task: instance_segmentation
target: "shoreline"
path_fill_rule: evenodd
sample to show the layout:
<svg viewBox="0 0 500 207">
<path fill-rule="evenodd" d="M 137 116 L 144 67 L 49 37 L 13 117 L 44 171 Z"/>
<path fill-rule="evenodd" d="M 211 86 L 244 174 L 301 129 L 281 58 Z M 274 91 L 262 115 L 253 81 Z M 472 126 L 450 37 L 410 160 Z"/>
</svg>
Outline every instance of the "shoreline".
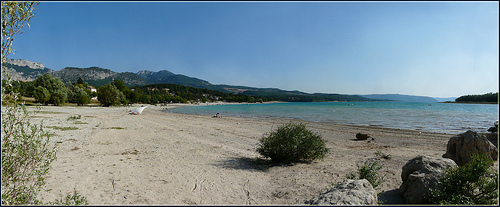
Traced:
<svg viewBox="0 0 500 207">
<path fill-rule="evenodd" d="M 453 135 L 465 132 L 468 130 L 456 129 L 443 130 L 437 129 L 428 129 L 428 130 L 421 128 L 411 129 L 413 128 L 407 128 L 393 127 L 378 125 L 363 124 L 349 123 L 344 123 L 329 121 L 331 122 L 323 121 L 314 121 L 298 118 L 274 117 L 267 116 L 263 116 L 255 115 L 257 116 L 234 115 L 225 115 L 224 117 L 230 116 L 233 117 L 238 117 L 256 119 L 284 119 L 292 121 L 308 122 L 315 123 L 335 124 L 338 125 L 358 127 L 376 128 L 385 129 L 405 131 L 414 131 L 422 133 L 433 133 L 440 134 Z M 180 103 L 176 104 L 171 104 L 174 106 L 170 108 L 170 103 L 168 109 L 173 109 L 188 106 L 194 106 L 192 107 L 201 106 L 226 105 L 237 105 L 260 104 L 285 103 L 291 103 L 289 102 L 281 102 L 276 102 L 252 103 L 238 103 L 220 102 L 214 103 L 192 104 L 184 104 Z M 173 111 L 165 111 L 171 113 L 176 113 L 189 115 L 189 113 L 185 113 Z M 480 133 L 488 133 L 485 131 L 477 131 Z M 492 123 L 495 121 L 493 119 Z"/>
<path fill-rule="evenodd" d="M 42 106 L 42 112 L 35 115 L 31 123 L 43 122 L 44 127 L 51 135 L 51 141 L 58 147 L 57 158 L 52 164 L 46 180 L 48 192 L 42 191 L 40 195 L 44 202 L 52 201 L 71 193 L 74 189 L 87 198 L 89 205 L 271 205 L 287 205 L 300 204 L 331 188 L 332 184 L 343 180 L 346 174 L 356 170 L 356 164 L 371 159 L 377 159 L 377 151 L 392 156 L 389 160 L 381 159 L 381 176 L 386 176 L 386 181 L 375 189 L 387 204 L 402 204 L 403 200 L 397 191 L 402 182 L 401 177 L 402 168 L 407 161 L 419 155 L 441 157 L 446 151 L 446 144 L 453 135 L 360 126 L 347 126 L 338 124 L 306 122 L 306 126 L 323 137 L 330 151 L 323 160 L 319 160 L 308 163 L 298 163 L 287 166 L 271 166 L 259 163 L 260 156 L 255 150 L 260 138 L 281 124 L 291 121 L 286 119 L 257 119 L 225 116 L 221 119 L 205 116 L 163 112 L 161 106 L 148 106 L 141 115 L 127 115 L 128 107 L 64 107 Z M 360 141 L 355 138 L 356 133 L 365 133 L 375 138 L 372 142 Z M 68 117 L 81 115 L 81 119 L 73 120 Z M 76 130 L 59 130 L 66 127 L 76 127 Z"/>
</svg>

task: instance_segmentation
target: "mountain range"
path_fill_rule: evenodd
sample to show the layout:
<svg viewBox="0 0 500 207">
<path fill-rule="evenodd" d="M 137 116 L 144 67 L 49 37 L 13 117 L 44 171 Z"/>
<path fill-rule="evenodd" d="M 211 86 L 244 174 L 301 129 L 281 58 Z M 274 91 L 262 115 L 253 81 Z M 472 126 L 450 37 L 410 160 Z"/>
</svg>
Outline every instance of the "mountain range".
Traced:
<svg viewBox="0 0 500 207">
<path fill-rule="evenodd" d="M 10 74 L 14 80 L 27 81 L 32 81 L 47 72 L 54 76 L 59 78 L 65 83 L 74 83 L 80 78 L 89 84 L 98 87 L 109 83 L 115 79 L 120 79 L 128 86 L 138 86 L 163 83 L 177 84 L 192 87 L 219 91 L 227 93 L 233 93 L 253 96 L 272 97 L 286 101 L 333 101 L 337 100 L 342 101 L 391 101 L 414 102 L 440 102 L 436 99 L 431 97 L 394 94 L 345 95 L 341 94 L 308 93 L 297 91 L 287 91 L 275 88 L 260 88 L 241 86 L 223 85 L 215 85 L 205 80 L 200 79 L 179 74 L 175 74 L 167 70 L 163 70 L 156 72 L 146 70 L 142 70 L 136 73 L 128 72 L 115 72 L 108 69 L 97 67 L 82 68 L 72 67 L 67 67 L 57 71 L 47 68 L 41 63 L 36 63 L 26 60 L 16 60 L 7 58 L 6 62 L 2 65 Z M 4 73 L 1 78 L 4 79 Z"/>
</svg>

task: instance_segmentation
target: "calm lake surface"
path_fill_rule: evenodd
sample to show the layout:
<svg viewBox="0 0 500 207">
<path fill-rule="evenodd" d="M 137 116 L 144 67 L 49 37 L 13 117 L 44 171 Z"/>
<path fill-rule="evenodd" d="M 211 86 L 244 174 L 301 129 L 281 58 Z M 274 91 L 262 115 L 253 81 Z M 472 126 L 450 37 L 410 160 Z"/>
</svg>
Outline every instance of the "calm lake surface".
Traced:
<svg viewBox="0 0 500 207">
<path fill-rule="evenodd" d="M 464 104 L 430 103 L 386 102 L 309 102 L 305 103 L 277 103 L 255 104 L 235 104 L 203 106 L 189 106 L 168 110 L 169 112 L 212 116 L 219 112 L 222 116 L 229 116 L 259 118 L 278 118 L 293 119 L 316 122 L 321 122 L 367 126 L 377 126 L 389 128 L 417 130 L 429 132 L 435 132 L 455 134 L 464 132 L 470 129 L 479 132 L 485 132 L 490 127 L 492 127 L 494 122 L 499 119 L 499 109 L 498 105 L 492 104 Z"/>
</svg>

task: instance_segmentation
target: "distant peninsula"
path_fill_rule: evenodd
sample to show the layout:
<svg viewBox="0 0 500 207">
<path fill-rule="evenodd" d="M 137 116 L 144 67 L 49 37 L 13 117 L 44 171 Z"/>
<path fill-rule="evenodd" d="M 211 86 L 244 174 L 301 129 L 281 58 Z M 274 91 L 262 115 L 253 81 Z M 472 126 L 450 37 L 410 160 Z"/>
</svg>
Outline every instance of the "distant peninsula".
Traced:
<svg viewBox="0 0 500 207">
<path fill-rule="evenodd" d="M 468 103 L 487 104 L 498 104 L 498 92 L 494 93 L 490 92 L 491 93 L 488 93 L 480 95 L 466 95 L 458 97 L 454 102 L 450 101 L 444 102 L 447 103 Z"/>
</svg>

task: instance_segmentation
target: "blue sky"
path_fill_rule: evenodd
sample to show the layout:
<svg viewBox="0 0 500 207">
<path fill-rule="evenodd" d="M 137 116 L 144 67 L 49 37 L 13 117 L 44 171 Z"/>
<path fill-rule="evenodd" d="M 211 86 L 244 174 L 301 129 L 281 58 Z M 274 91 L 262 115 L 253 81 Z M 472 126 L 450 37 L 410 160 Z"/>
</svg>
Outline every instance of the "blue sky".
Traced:
<svg viewBox="0 0 500 207">
<path fill-rule="evenodd" d="M 97 66 L 117 72 L 128 72 L 169 70 L 174 73 L 200 78 L 215 84 L 225 84 L 258 87 L 269 87 L 307 92 L 354 94 L 381 94 L 392 93 L 438 97 L 456 97 L 468 94 L 481 94 L 499 91 L 499 2 L 41 2 L 34 18 L 21 36 L 17 36 L 13 44 L 15 51 L 9 58 L 22 59 L 43 63 L 46 67 L 57 70 L 67 67 L 86 67 Z"/>
</svg>

